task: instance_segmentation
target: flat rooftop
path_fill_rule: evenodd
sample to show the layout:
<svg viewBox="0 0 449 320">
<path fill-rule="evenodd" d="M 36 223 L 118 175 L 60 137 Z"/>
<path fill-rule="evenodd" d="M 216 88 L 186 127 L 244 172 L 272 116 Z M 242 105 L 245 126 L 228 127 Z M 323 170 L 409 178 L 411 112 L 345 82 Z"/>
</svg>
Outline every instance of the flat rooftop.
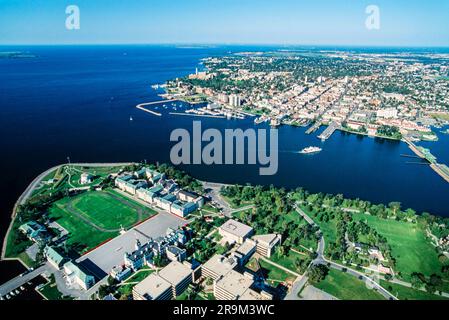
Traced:
<svg viewBox="0 0 449 320">
<path fill-rule="evenodd" d="M 262 235 L 256 235 L 251 238 L 267 246 L 271 246 L 280 240 L 280 236 L 276 234 L 266 234 Z"/>
<path fill-rule="evenodd" d="M 255 291 L 252 289 L 247 289 L 239 298 L 239 300 L 273 300 L 266 294 L 264 295 Z"/>
<path fill-rule="evenodd" d="M 224 223 L 220 228 L 222 230 L 239 237 L 243 237 L 247 236 L 250 232 L 252 232 L 253 228 L 249 226 L 237 221 L 233 219 L 230 219 Z"/>
<path fill-rule="evenodd" d="M 254 280 L 247 276 L 236 271 L 232 270 L 218 280 L 215 285 L 225 290 L 235 296 L 242 296 L 246 290 L 250 288 L 250 287 L 254 282 Z"/>
<path fill-rule="evenodd" d="M 211 270 L 219 275 L 224 275 L 233 269 L 236 265 L 236 260 L 227 258 L 222 255 L 216 254 L 203 265 L 203 268 L 207 268 L 207 269 Z"/>
<path fill-rule="evenodd" d="M 171 284 L 167 281 L 158 275 L 154 273 L 152 273 L 142 281 L 135 286 L 133 290 L 137 293 L 142 296 L 147 296 L 154 300 L 167 290 L 170 289 L 171 291 Z"/>
<path fill-rule="evenodd" d="M 236 252 L 238 252 L 246 256 L 247 255 L 256 247 L 256 242 L 250 239 L 246 239 L 243 243 L 243 244 L 239 246 L 236 250 Z"/>
<path fill-rule="evenodd" d="M 175 286 L 181 282 L 187 277 L 191 274 L 191 272 L 190 268 L 189 268 L 183 264 L 177 261 L 174 261 L 170 263 L 165 267 L 159 271 L 159 276 L 161 277 L 171 284 Z"/>
<path fill-rule="evenodd" d="M 131 252 L 135 250 L 135 243 L 137 238 L 142 243 L 148 242 L 150 238 L 156 239 L 158 237 L 165 236 L 168 228 L 176 229 L 186 224 L 185 220 L 165 212 L 161 212 L 148 220 L 109 241 L 97 248 L 81 257 L 77 261 L 79 262 L 100 279 L 104 278 L 111 270 L 114 266 L 124 264 L 124 252 Z"/>
</svg>

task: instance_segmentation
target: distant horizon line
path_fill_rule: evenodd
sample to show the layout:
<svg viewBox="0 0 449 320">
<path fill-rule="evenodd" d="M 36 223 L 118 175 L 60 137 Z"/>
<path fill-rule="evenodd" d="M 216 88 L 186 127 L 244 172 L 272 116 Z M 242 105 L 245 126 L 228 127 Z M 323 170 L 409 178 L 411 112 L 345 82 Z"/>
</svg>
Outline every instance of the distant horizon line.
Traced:
<svg viewBox="0 0 449 320">
<path fill-rule="evenodd" d="M 0 43 L 0 47 L 15 46 L 70 46 L 186 46 L 209 47 L 224 47 L 228 46 L 251 47 L 310 47 L 330 47 L 353 48 L 392 48 L 415 49 L 449 49 L 449 45 L 444 46 L 440 45 L 377 45 L 369 44 L 371 45 L 355 44 L 307 44 L 283 43 L 285 44 L 277 43 L 225 43 L 227 42 L 219 43 L 210 43 L 180 42 L 166 43 L 163 42 L 159 43 L 58 43 L 54 44 L 50 43 Z"/>
</svg>

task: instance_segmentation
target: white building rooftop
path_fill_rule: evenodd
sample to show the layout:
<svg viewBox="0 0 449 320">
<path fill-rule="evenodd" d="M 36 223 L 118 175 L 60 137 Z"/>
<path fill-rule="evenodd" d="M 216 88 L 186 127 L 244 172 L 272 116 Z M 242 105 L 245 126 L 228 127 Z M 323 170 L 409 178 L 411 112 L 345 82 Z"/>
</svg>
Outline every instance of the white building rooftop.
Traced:
<svg viewBox="0 0 449 320">
<path fill-rule="evenodd" d="M 250 288 L 249 287 L 239 298 L 239 300 L 273 300 L 273 296 L 267 293 L 259 293 Z"/>
<path fill-rule="evenodd" d="M 141 296 L 146 296 L 153 300 L 158 297 L 167 290 L 171 288 L 171 284 L 167 281 L 158 275 L 154 273 L 152 273 L 142 281 L 134 287 L 134 291 Z"/>
<path fill-rule="evenodd" d="M 235 259 L 233 258 L 227 258 L 222 255 L 216 254 L 203 265 L 203 268 L 207 268 L 207 269 L 211 270 L 219 275 L 224 275 L 230 271 L 235 267 L 237 263 Z"/>
<path fill-rule="evenodd" d="M 236 251 L 244 255 L 245 256 L 251 253 L 251 252 L 256 246 L 256 242 L 250 239 L 246 239 L 243 243 L 243 244 L 238 247 Z"/>
<path fill-rule="evenodd" d="M 229 272 L 216 282 L 216 286 L 227 291 L 229 293 L 236 297 L 242 296 L 245 291 L 250 288 L 250 286 L 255 282 L 252 278 L 247 275 L 245 275 L 233 270 Z"/>
<path fill-rule="evenodd" d="M 184 264 L 177 261 L 174 261 L 170 263 L 165 267 L 159 271 L 159 276 L 161 277 L 171 284 L 175 286 L 185 279 L 185 278 L 189 276 L 191 272 L 191 270 L 186 266 Z"/>
<path fill-rule="evenodd" d="M 262 235 L 256 235 L 252 237 L 252 239 L 258 242 L 262 243 L 267 246 L 271 246 L 274 243 L 278 241 L 279 235 L 275 234 L 266 234 Z"/>
<path fill-rule="evenodd" d="M 239 237 L 244 237 L 250 233 L 251 231 L 252 233 L 253 228 L 249 226 L 237 221 L 233 219 L 230 219 L 224 223 L 220 228 L 222 230 Z"/>
</svg>

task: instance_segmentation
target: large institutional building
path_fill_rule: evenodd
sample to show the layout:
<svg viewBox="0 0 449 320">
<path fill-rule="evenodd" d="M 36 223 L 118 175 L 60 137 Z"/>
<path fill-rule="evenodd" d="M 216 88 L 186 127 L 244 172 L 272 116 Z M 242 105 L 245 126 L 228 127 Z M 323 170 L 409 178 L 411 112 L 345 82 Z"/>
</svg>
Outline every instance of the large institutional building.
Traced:
<svg viewBox="0 0 449 320">
<path fill-rule="evenodd" d="M 170 283 L 158 275 L 154 273 L 152 273 L 142 281 L 136 285 L 133 289 L 133 300 L 170 300 L 172 297 L 172 287 Z"/>
<path fill-rule="evenodd" d="M 184 291 L 192 281 L 194 271 L 189 263 L 183 262 L 173 261 L 157 273 L 153 273 L 134 287 L 133 292 L 133 296 L 134 300 L 169 300 L 178 296 L 184 292 Z"/>
<path fill-rule="evenodd" d="M 256 251 L 261 255 L 269 258 L 273 254 L 275 247 L 281 243 L 281 235 L 277 234 L 267 234 L 265 235 L 257 235 L 252 237 L 252 238 L 256 243 Z"/>
<path fill-rule="evenodd" d="M 233 219 L 230 219 L 224 223 L 219 229 L 219 234 L 225 238 L 228 243 L 235 243 L 242 244 L 246 238 L 250 237 L 253 233 L 253 229 L 249 226 L 237 221 Z"/>
<path fill-rule="evenodd" d="M 143 201 L 149 204 L 153 204 L 164 210 L 183 218 L 189 214 L 202 207 L 204 203 L 204 198 L 200 195 L 180 189 L 175 181 L 165 178 L 165 175 L 153 170 L 144 168 L 131 174 L 123 174 L 115 179 L 115 186 L 119 189 L 134 196 Z"/>
</svg>

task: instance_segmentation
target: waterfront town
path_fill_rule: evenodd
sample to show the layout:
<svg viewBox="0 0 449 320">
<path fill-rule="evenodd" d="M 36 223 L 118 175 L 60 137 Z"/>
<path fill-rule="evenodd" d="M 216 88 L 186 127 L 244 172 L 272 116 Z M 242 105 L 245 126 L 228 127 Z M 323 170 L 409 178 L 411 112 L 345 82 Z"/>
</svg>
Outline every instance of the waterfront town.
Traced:
<svg viewBox="0 0 449 320">
<path fill-rule="evenodd" d="M 383 54 L 358 53 L 339 51 L 299 52 L 281 51 L 260 53 L 256 52 L 245 52 L 218 58 L 207 58 L 203 60 L 204 71 L 197 71 L 185 78 L 181 78 L 168 82 L 167 91 L 169 97 L 181 97 L 193 99 L 197 96 L 202 96 L 224 107 L 231 109 L 241 109 L 261 115 L 256 121 L 269 121 L 276 125 L 280 124 L 305 125 L 312 123 L 328 124 L 336 123 L 340 129 L 393 138 L 403 135 L 415 139 L 432 140 L 436 138 L 430 126 L 440 126 L 448 121 L 449 91 L 448 78 L 449 68 L 448 55 L 440 54 L 399 53 Z"/>
<path fill-rule="evenodd" d="M 209 106 L 186 111 L 199 115 L 234 118 L 241 118 L 249 114 L 255 115 L 254 124 L 268 122 L 273 126 L 288 125 L 309 127 L 305 133 L 312 134 L 324 125 L 329 127 L 317 137 L 323 141 L 328 139 L 338 130 L 355 134 L 405 141 L 418 157 L 428 160 L 433 170 L 449 183 L 449 168 L 432 155 L 431 151 L 415 144 L 420 141 L 437 141 L 436 131 L 449 123 L 449 55 L 426 53 L 360 53 L 349 51 L 310 51 L 280 50 L 273 52 L 243 52 L 221 57 L 210 57 L 202 60 L 203 70 L 168 82 L 164 86 L 166 93 L 161 95 L 165 98 L 183 100 L 189 102 L 207 102 Z"/>
<path fill-rule="evenodd" d="M 312 194 L 300 188 L 289 191 L 272 187 L 227 185 L 199 181 L 169 165 L 125 164 L 66 164 L 48 170 L 35 179 L 19 200 L 2 252 L 2 259 L 17 259 L 28 267 L 26 272 L 0 286 L 1 300 L 13 300 L 30 290 L 36 291 L 43 299 L 58 300 L 172 300 L 358 300 L 449 299 L 449 219 L 418 214 L 411 209 L 403 209 L 399 203 L 392 203 L 387 206 L 325 194 Z"/>
</svg>

